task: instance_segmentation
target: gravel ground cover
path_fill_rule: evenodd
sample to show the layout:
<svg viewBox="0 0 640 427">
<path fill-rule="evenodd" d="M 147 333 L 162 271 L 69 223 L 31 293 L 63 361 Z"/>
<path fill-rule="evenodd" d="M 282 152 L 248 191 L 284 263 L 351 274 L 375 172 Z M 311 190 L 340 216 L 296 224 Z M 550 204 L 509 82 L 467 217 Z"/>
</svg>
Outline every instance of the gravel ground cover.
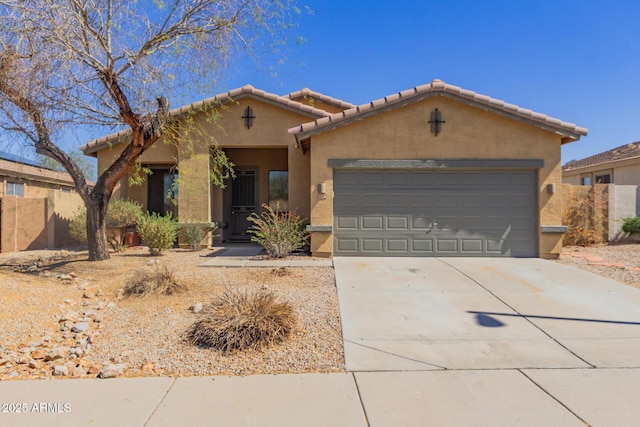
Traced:
<svg viewBox="0 0 640 427">
<path fill-rule="evenodd" d="M 341 328 L 333 268 L 327 267 L 297 268 L 227 268 L 199 267 L 210 251 L 173 250 L 160 257 L 150 257 L 145 249 L 130 248 L 106 261 L 89 263 L 85 253 L 58 251 L 34 251 L 0 256 L 0 380 L 15 379 L 61 377 L 165 376 L 214 375 L 241 375 L 275 373 L 344 372 L 344 364 Z M 202 313 L 194 313 L 193 306 L 206 305 L 227 287 L 268 289 L 293 304 L 298 314 L 298 327 L 285 343 L 268 348 L 226 354 L 210 349 L 196 347 L 185 342 L 186 332 Z M 186 292 L 172 296 L 156 295 L 122 297 L 122 290 L 128 278 L 139 269 L 152 269 L 165 266 L 174 271 L 177 279 L 189 288 Z"/>
<path fill-rule="evenodd" d="M 588 247 L 581 247 L 575 246 L 569 247 L 565 247 L 561 256 L 557 262 L 583 269 L 602 276 L 613 279 L 634 287 L 640 288 L 640 244 L 634 243 L 621 243 L 623 244 L 600 245 L 596 245 Z"/>
</svg>

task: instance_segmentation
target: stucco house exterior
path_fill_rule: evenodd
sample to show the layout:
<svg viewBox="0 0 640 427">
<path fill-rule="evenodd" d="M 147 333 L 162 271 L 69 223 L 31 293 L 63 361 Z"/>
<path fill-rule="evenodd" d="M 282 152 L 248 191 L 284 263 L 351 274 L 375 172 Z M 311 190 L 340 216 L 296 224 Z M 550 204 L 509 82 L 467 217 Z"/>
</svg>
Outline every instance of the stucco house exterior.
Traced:
<svg viewBox="0 0 640 427">
<path fill-rule="evenodd" d="M 78 208 L 83 205 L 81 198 L 75 192 L 75 187 L 71 176 L 65 172 L 60 172 L 32 164 L 25 160 L 18 160 L 12 157 L 0 155 L 0 253 L 60 247 L 72 243 L 68 233 L 68 223 L 77 212 Z"/>
<path fill-rule="evenodd" d="M 470 256 L 557 257 L 562 247 L 560 146 L 586 135 L 587 129 L 436 80 L 427 85 L 418 86 L 359 106 L 306 89 L 280 97 L 248 85 L 170 112 L 177 117 L 195 108 L 220 110 L 215 122 L 196 115 L 203 133 L 185 136 L 178 146 L 159 142 L 142 155 L 142 164 L 154 172 L 140 185 L 131 186 L 124 178 L 114 196 L 139 200 L 147 209 L 162 212 L 176 209 L 180 222 L 217 222 L 222 226 L 221 241 L 248 240 L 246 216 L 266 204 L 295 211 L 310 220 L 311 250 L 314 255 L 403 256 Z M 212 135 L 234 164 L 237 176 L 224 190 L 210 185 L 210 139 Z M 124 132 L 97 139 L 81 147 L 85 154 L 97 157 L 99 173 L 120 153 L 128 133 Z M 178 174 L 177 207 L 165 201 L 165 194 Z M 181 144 L 189 144 L 189 150 L 181 150 Z"/>
<path fill-rule="evenodd" d="M 562 167 L 563 183 L 575 185 L 607 184 L 626 185 L 640 185 L 640 142 L 633 142 L 578 160 L 573 160 L 567 163 Z"/>
</svg>

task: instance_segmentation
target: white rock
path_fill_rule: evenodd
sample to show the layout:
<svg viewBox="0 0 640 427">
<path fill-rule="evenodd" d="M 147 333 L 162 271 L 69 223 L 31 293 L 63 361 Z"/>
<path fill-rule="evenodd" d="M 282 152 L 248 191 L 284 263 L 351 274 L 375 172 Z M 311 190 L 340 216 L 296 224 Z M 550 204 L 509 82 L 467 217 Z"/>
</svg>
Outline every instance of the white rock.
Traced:
<svg viewBox="0 0 640 427">
<path fill-rule="evenodd" d="M 67 366 L 63 365 L 54 365 L 53 368 L 53 375 L 56 376 L 65 376 L 69 374 L 69 369 Z"/>
<path fill-rule="evenodd" d="M 108 378 L 113 378 L 119 375 L 123 375 L 126 366 L 123 364 L 105 364 L 101 370 L 98 375 L 99 378 L 107 379 Z"/>
<path fill-rule="evenodd" d="M 86 322 L 78 322 L 71 328 L 72 332 L 78 333 L 85 332 L 89 329 L 89 324 Z"/>
</svg>

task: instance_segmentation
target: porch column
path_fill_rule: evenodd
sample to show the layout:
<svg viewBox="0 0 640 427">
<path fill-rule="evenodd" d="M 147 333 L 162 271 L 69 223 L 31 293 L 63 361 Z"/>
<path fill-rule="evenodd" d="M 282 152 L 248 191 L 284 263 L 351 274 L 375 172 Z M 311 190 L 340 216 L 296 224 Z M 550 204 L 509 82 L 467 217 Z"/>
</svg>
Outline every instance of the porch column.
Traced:
<svg viewBox="0 0 640 427">
<path fill-rule="evenodd" d="M 296 212 L 304 218 L 310 219 L 310 196 L 312 183 L 310 183 L 310 149 L 303 153 L 300 148 L 295 148 L 294 144 L 288 145 L 288 155 L 289 209 Z"/>
<path fill-rule="evenodd" d="M 178 218 L 181 223 L 187 222 L 208 223 L 211 221 L 211 198 L 209 173 L 210 163 L 209 147 L 206 142 L 199 141 L 184 145 L 189 147 L 181 147 L 178 151 Z"/>
</svg>

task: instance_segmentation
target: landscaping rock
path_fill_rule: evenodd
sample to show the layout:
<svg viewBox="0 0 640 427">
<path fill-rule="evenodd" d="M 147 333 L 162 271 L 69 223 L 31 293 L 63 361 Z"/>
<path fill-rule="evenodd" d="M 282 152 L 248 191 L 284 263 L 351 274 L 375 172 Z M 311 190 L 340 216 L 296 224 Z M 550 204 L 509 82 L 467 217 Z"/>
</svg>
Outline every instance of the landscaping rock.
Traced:
<svg viewBox="0 0 640 427">
<path fill-rule="evenodd" d="M 47 351 L 43 349 L 37 349 L 31 353 L 31 358 L 37 360 L 45 359 L 45 358 L 47 355 Z"/>
<path fill-rule="evenodd" d="M 199 302 L 192 306 L 192 310 L 194 314 L 196 314 L 203 310 L 203 304 Z"/>
<path fill-rule="evenodd" d="M 69 369 L 67 366 L 63 365 L 54 365 L 53 368 L 53 375 L 56 376 L 67 376 L 69 373 Z"/>
<path fill-rule="evenodd" d="M 98 377 L 104 379 L 117 377 L 119 375 L 124 375 L 124 370 L 126 366 L 123 364 L 107 364 L 99 371 Z"/>
<path fill-rule="evenodd" d="M 49 351 L 45 358 L 45 361 L 49 361 L 56 360 L 66 357 L 67 354 L 69 350 L 67 347 L 55 347 Z"/>
<path fill-rule="evenodd" d="M 78 333 L 87 332 L 85 331 L 89 330 L 89 324 L 86 322 L 79 322 L 74 325 L 73 326 L 71 329 L 72 332 Z"/>
</svg>

